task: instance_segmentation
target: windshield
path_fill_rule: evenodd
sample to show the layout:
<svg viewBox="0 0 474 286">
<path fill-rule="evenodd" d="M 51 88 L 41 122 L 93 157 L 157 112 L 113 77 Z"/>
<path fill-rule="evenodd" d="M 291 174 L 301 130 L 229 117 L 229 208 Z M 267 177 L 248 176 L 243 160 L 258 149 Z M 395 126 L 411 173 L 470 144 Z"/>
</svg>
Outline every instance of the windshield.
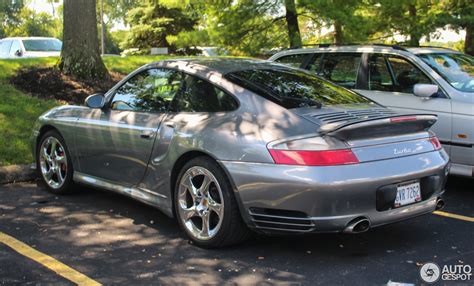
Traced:
<svg viewBox="0 0 474 286">
<path fill-rule="evenodd" d="M 307 107 L 311 106 L 320 108 L 323 105 L 362 103 L 370 103 L 370 100 L 346 89 L 339 87 L 312 74 L 294 69 L 285 69 L 267 69 L 247 70 L 230 73 L 226 75 L 226 78 L 241 86 L 254 92 L 288 109 L 302 107 Z"/>
<path fill-rule="evenodd" d="M 34 51 L 32 52 L 40 51 L 44 52 L 61 51 L 62 43 L 60 40 L 54 39 L 29 39 L 27 40 L 23 40 L 23 44 L 25 48 L 26 51 Z"/>
<path fill-rule="evenodd" d="M 417 55 L 429 65 L 452 86 L 460 91 L 469 92 L 474 92 L 474 58 L 465 54 L 443 53 L 435 53 L 431 54 L 423 54 Z"/>
</svg>

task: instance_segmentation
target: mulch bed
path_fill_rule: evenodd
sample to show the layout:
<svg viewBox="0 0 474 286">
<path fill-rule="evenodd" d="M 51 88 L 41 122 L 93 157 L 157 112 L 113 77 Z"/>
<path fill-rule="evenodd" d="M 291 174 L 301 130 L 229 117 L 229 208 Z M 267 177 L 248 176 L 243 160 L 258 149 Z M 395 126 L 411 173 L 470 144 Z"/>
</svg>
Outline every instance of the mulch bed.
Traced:
<svg viewBox="0 0 474 286">
<path fill-rule="evenodd" d="M 81 80 L 64 74 L 55 68 L 49 68 L 27 67 L 19 70 L 15 76 L 10 79 L 10 82 L 17 88 L 32 96 L 47 99 L 55 99 L 66 102 L 70 104 L 83 104 L 85 98 L 90 95 L 96 93 L 104 93 L 124 77 L 124 75 L 115 72 L 110 73 L 110 79 L 104 80 Z"/>
</svg>

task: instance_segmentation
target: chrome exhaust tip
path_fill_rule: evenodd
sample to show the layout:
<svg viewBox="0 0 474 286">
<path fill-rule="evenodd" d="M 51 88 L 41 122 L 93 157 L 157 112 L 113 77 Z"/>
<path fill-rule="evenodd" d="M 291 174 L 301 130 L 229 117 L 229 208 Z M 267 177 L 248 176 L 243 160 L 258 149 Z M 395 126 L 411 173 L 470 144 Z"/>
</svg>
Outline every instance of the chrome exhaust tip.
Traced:
<svg viewBox="0 0 474 286">
<path fill-rule="evenodd" d="M 445 204 L 444 200 L 440 198 L 438 198 L 436 202 L 436 210 L 440 210 L 440 209 L 444 208 Z"/>
<path fill-rule="evenodd" d="M 366 218 L 360 217 L 362 218 L 357 218 L 350 222 L 344 230 L 343 232 L 346 233 L 359 233 L 367 231 L 370 227 L 370 221 Z"/>
</svg>

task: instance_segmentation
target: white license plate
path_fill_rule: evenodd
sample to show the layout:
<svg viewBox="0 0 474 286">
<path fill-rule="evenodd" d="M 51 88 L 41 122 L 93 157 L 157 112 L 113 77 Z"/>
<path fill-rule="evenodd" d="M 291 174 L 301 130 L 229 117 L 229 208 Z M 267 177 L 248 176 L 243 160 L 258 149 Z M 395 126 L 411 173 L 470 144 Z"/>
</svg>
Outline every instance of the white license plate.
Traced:
<svg viewBox="0 0 474 286">
<path fill-rule="evenodd" d="M 398 207 L 410 204 L 421 201 L 420 183 L 418 182 L 397 186 L 397 195 L 395 200 L 394 207 Z"/>
</svg>

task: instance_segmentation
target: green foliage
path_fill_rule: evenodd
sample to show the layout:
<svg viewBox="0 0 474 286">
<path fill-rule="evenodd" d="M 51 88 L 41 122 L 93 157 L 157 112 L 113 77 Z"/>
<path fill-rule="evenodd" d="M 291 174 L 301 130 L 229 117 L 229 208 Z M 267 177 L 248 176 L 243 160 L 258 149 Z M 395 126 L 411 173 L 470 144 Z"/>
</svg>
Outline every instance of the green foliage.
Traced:
<svg viewBox="0 0 474 286">
<path fill-rule="evenodd" d="M 288 47 L 288 38 L 284 12 L 283 0 L 238 0 L 214 1 L 209 5 L 209 1 L 201 0 L 189 1 L 185 8 L 186 12 L 199 17 L 198 31 L 180 33 L 175 42 L 178 47 L 201 46 L 214 46 L 225 48 L 234 54 L 243 54 L 254 55 L 259 54 L 264 50 L 268 50 L 275 47 Z"/>
<path fill-rule="evenodd" d="M 135 48 L 148 51 L 151 47 L 169 47 L 173 49 L 166 37 L 170 35 L 176 35 L 183 31 L 188 31 L 193 29 L 196 22 L 195 19 L 184 13 L 182 9 L 178 8 L 169 8 L 153 1 L 147 1 L 142 3 L 137 7 L 129 11 L 127 20 L 131 27 L 130 31 L 121 46 L 122 49 Z"/>
<path fill-rule="evenodd" d="M 386 0 L 378 0 L 374 2 L 378 5 L 377 13 L 378 25 L 378 30 L 384 30 L 390 35 L 394 33 L 398 33 L 402 35 L 409 36 L 409 45 L 419 45 L 420 39 L 424 36 L 428 36 L 438 28 L 437 20 L 443 12 L 441 5 L 439 1 L 425 0 L 400 0 L 396 1 Z"/>
<path fill-rule="evenodd" d="M 19 15 L 20 10 L 24 7 L 24 1 L 8 0 L 0 0 L 0 39 L 7 36 L 6 28 L 18 24 L 19 19 Z"/>
<path fill-rule="evenodd" d="M 60 19 L 54 18 L 49 14 L 44 12 L 37 13 L 34 11 L 24 6 L 19 12 L 17 16 L 18 18 L 16 25 L 10 25 L 7 27 L 5 29 L 7 35 L 12 37 L 17 36 L 37 36 L 56 37 L 60 37 L 62 30 L 62 24 Z"/>
<path fill-rule="evenodd" d="M 375 30 L 376 21 L 375 12 L 375 7 L 367 1 L 359 0 L 335 0 L 331 1 L 323 0 L 300 0 L 300 6 L 303 10 L 302 15 L 312 20 L 320 26 L 327 25 L 333 25 L 335 30 L 330 41 L 338 43 L 365 42 Z"/>
</svg>

